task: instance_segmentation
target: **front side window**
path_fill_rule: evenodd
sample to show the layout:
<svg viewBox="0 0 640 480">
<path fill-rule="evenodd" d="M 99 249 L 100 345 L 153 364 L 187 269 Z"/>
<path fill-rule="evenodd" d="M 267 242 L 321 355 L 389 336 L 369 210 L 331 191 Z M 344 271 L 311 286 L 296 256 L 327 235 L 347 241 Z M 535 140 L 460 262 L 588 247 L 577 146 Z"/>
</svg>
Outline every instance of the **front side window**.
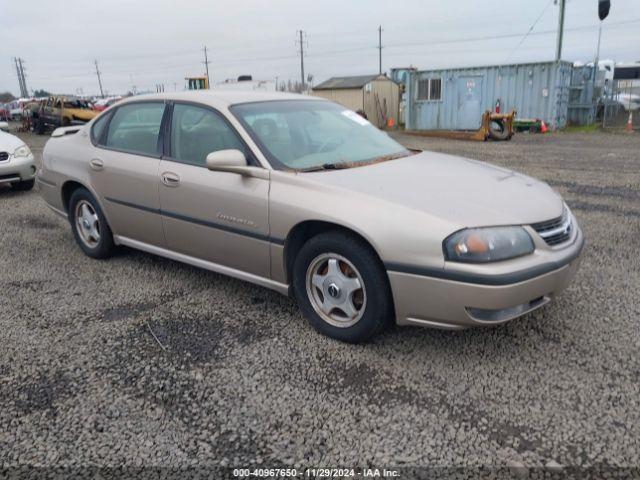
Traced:
<svg viewBox="0 0 640 480">
<path fill-rule="evenodd" d="M 110 115 L 109 113 L 108 113 L 101 116 L 96 120 L 92 126 L 91 131 L 91 137 L 94 142 L 101 144 L 102 137 Z"/>
<path fill-rule="evenodd" d="M 344 168 L 379 160 L 396 158 L 409 155 L 409 151 L 382 132 L 356 113 L 332 102 L 305 100 L 259 102 L 234 105 L 231 109 L 261 148 L 274 168 L 301 170 L 311 170 L 319 168 Z"/>
<path fill-rule="evenodd" d="M 171 140 L 170 157 L 181 162 L 201 166 L 206 166 L 206 158 L 208 154 L 217 151 L 231 149 L 238 149 L 246 153 L 244 146 L 235 132 L 220 115 L 209 109 L 191 105 L 181 104 L 174 104 L 171 125 Z"/>
<path fill-rule="evenodd" d="M 157 156 L 159 153 L 158 140 L 164 109 L 164 103 L 142 103 L 123 105 L 116 110 L 109 125 L 106 142 L 107 147 L 139 154 Z"/>
</svg>

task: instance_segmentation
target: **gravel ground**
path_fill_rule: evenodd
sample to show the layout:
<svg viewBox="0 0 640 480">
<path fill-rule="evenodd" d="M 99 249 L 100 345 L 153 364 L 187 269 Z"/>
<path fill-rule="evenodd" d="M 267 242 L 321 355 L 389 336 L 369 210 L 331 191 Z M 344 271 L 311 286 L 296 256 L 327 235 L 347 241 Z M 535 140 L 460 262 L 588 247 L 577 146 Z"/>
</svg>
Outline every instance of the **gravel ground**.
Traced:
<svg viewBox="0 0 640 480">
<path fill-rule="evenodd" d="M 58 466 L 202 467 L 231 466 L 363 467 L 414 466 L 448 467 L 507 466 L 522 474 L 523 468 L 600 467 L 639 467 L 640 461 L 639 258 L 637 248 L 640 231 L 640 135 L 589 134 L 554 134 L 539 136 L 519 135 L 508 143 L 476 143 L 396 135 L 406 145 L 463 155 L 509 167 L 548 181 L 564 195 L 582 226 L 588 240 L 581 269 L 569 289 L 547 307 L 499 328 L 453 332 L 399 327 L 362 346 L 344 345 L 316 334 L 307 324 L 292 301 L 269 290 L 125 248 L 111 261 L 91 261 L 75 246 L 68 224 L 48 210 L 35 192 L 15 193 L 0 187 L 0 341 L 0 463 L 4 468 L 23 465 Z M 22 135 L 39 155 L 45 138 Z"/>
</svg>

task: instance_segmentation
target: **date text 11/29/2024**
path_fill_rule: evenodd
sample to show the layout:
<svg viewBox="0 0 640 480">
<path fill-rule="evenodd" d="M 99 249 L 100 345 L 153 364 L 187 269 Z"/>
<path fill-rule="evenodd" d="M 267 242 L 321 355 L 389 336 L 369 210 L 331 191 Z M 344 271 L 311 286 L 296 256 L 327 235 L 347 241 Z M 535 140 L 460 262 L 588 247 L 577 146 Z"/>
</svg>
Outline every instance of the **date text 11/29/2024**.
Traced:
<svg viewBox="0 0 640 480">
<path fill-rule="evenodd" d="M 233 476 L 239 478 L 248 478 L 252 477 L 265 478 L 290 477 L 321 478 L 399 478 L 400 474 L 398 470 L 388 469 L 369 468 L 361 469 L 339 468 L 307 468 L 303 470 L 278 468 L 269 468 L 249 469 L 237 468 L 233 470 Z"/>
</svg>

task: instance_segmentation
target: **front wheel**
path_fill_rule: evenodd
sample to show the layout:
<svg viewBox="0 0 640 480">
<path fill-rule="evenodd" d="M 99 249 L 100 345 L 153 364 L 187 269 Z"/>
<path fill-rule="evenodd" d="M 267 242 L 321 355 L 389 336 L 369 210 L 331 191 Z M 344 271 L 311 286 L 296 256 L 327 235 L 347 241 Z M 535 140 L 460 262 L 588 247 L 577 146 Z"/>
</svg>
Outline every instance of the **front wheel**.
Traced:
<svg viewBox="0 0 640 480">
<path fill-rule="evenodd" d="M 72 193 L 69 205 L 69 218 L 74 236 L 76 241 L 85 254 L 93 258 L 102 259 L 111 256 L 115 248 L 112 233 L 99 205 L 90 192 L 83 188 L 79 188 Z"/>
<path fill-rule="evenodd" d="M 293 280 L 294 294 L 302 311 L 314 328 L 321 333 L 336 339 L 351 343 L 364 342 L 382 331 L 392 320 L 393 310 L 390 289 L 386 273 L 379 259 L 370 246 L 360 239 L 347 233 L 336 231 L 321 234 L 307 241 L 300 251 L 294 263 Z"/>
</svg>

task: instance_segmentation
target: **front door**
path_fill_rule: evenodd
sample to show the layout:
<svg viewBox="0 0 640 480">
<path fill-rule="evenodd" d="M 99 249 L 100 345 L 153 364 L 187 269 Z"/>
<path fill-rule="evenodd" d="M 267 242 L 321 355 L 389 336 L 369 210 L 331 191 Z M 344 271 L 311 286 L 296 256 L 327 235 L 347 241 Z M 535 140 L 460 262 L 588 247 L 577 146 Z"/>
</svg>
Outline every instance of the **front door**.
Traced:
<svg viewBox="0 0 640 480">
<path fill-rule="evenodd" d="M 165 106 L 163 102 L 141 102 L 126 104 L 117 108 L 112 115 L 105 134 L 101 135 L 89 161 L 90 175 L 92 183 L 101 196 L 101 201 L 114 234 L 156 246 L 165 246 L 164 235 L 159 208 L 158 187 L 158 172 L 161 148 L 159 136 Z"/>
<path fill-rule="evenodd" d="M 464 130 L 476 130 L 480 127 L 483 113 L 482 108 L 482 77 L 476 76 L 466 76 L 458 78 L 457 83 L 457 95 L 458 99 L 457 110 L 457 129 Z"/>
<path fill-rule="evenodd" d="M 206 157 L 211 152 L 229 149 L 238 149 L 249 155 L 248 151 L 233 128 L 221 114 L 207 107 L 176 103 L 173 107 L 167 156 L 161 160 L 159 169 L 160 189 L 160 204 L 167 246 L 171 250 L 217 264 L 268 278 L 270 270 L 268 207 L 269 183 L 267 179 L 245 177 L 235 173 L 211 171 L 206 168 Z"/>
</svg>

